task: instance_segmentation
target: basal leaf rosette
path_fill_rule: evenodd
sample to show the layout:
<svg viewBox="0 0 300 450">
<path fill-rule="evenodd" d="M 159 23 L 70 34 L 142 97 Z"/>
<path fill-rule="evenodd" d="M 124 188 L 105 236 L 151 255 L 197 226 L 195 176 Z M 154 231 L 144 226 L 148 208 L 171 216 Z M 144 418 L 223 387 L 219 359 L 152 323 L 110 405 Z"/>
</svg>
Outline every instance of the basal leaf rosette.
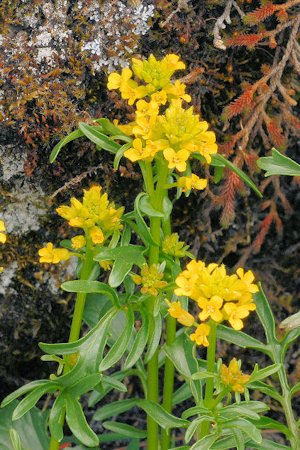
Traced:
<svg viewBox="0 0 300 450">
<path fill-rule="evenodd" d="M 192 107 L 186 108 L 183 102 L 190 102 L 191 98 L 185 91 L 187 86 L 178 80 L 171 80 L 174 73 L 185 68 L 185 64 L 181 61 L 177 55 L 171 54 L 159 61 L 151 54 L 147 61 L 133 58 L 131 69 L 127 68 L 123 69 L 121 74 L 113 73 L 109 75 L 108 84 L 108 90 L 119 90 L 123 99 L 128 100 L 129 105 L 135 104 L 135 120 L 125 125 L 116 124 L 122 131 L 133 138 L 132 146 L 123 153 L 131 162 L 152 161 L 156 159 L 162 159 L 166 161 L 168 167 L 171 171 L 176 170 L 181 173 L 186 172 L 188 165 L 188 161 L 193 154 L 202 155 L 207 163 L 211 163 L 211 155 L 217 153 L 217 147 L 215 133 L 208 130 L 209 126 L 207 122 L 200 119 L 199 115 L 195 114 Z M 193 189 L 205 189 L 207 180 L 202 179 L 193 179 L 187 183 Z M 183 189 L 189 190 L 183 181 Z"/>
<path fill-rule="evenodd" d="M 103 245 L 108 238 L 116 231 L 122 229 L 121 218 L 123 212 L 123 208 L 116 208 L 114 203 L 109 201 L 106 193 L 102 193 L 102 186 L 96 185 L 84 191 L 83 197 L 81 201 L 73 196 L 70 201 L 70 206 L 64 205 L 60 206 L 56 210 L 59 215 L 66 220 L 71 227 L 82 229 L 83 233 L 75 236 L 71 239 L 71 245 L 75 252 L 85 247 L 88 241 L 92 246 Z M 40 262 L 45 263 L 51 263 L 56 264 L 62 261 L 67 260 L 73 255 L 78 256 L 78 254 L 70 251 L 65 248 L 55 248 L 52 243 L 48 243 L 45 247 L 39 250 Z"/>
<path fill-rule="evenodd" d="M 225 321 L 236 330 L 241 330 L 244 325 L 243 321 L 250 313 L 257 308 L 253 300 L 253 294 L 258 292 L 258 288 L 254 281 L 254 275 L 250 270 L 246 272 L 241 268 L 237 269 L 236 273 L 232 275 L 227 274 L 225 266 L 212 263 L 207 265 L 202 261 L 193 260 L 189 263 L 184 271 L 175 280 L 177 287 L 174 291 L 175 295 L 180 296 L 186 296 L 195 302 L 200 311 L 196 319 L 181 307 L 179 302 L 171 303 L 168 311 L 171 316 L 176 318 L 181 323 L 186 326 L 195 326 L 195 330 L 190 336 L 191 340 L 196 342 L 197 345 L 202 345 L 207 347 L 209 344 L 208 337 L 210 333 L 210 321 L 217 323 Z M 181 317 L 187 313 L 190 317 L 189 325 L 182 322 Z M 200 318 L 200 323 L 196 321 Z"/>
</svg>

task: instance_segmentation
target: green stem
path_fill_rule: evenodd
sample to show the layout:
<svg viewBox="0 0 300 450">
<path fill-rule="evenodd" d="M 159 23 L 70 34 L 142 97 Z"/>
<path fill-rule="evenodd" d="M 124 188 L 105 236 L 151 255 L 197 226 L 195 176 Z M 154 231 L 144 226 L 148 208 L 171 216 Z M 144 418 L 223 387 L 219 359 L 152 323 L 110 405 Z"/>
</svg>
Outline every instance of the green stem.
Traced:
<svg viewBox="0 0 300 450">
<path fill-rule="evenodd" d="M 215 360 L 216 350 L 217 328 L 217 323 L 211 319 L 209 323 L 210 327 L 210 333 L 208 338 L 209 344 L 207 351 L 207 371 L 213 373 L 215 372 Z M 206 381 L 205 391 L 204 404 L 207 408 L 211 407 L 213 399 L 214 383 L 214 378 L 208 378 Z M 202 424 L 199 428 L 199 438 L 204 437 L 209 434 L 210 424 L 208 421 Z"/>
<path fill-rule="evenodd" d="M 146 162 L 143 168 L 142 168 L 146 189 L 149 195 L 152 206 L 159 211 L 162 211 L 163 200 L 165 193 L 164 187 L 168 173 L 168 168 L 166 163 L 158 163 L 158 179 L 155 191 L 153 188 L 153 178 L 152 165 Z M 158 378 L 158 351 L 157 349 L 147 366 L 147 398 L 157 404 L 159 399 Z M 159 446 L 159 431 L 158 424 L 149 416 L 147 416 L 147 450 L 158 450 Z M 154 241 L 160 243 L 161 239 L 161 231 L 162 221 L 160 217 L 150 217 L 150 231 Z M 159 263 L 159 246 L 151 246 L 149 253 L 149 265 L 155 264 Z M 155 298 L 153 297 L 148 303 L 148 315 L 153 317 L 154 310 Z M 151 325 L 149 335 L 150 340 L 154 332 L 153 325 Z"/>
<path fill-rule="evenodd" d="M 288 381 L 285 368 L 283 364 L 281 364 L 278 374 L 282 390 L 282 398 L 281 403 L 284 410 L 285 415 L 288 427 L 292 434 L 292 437 L 289 437 L 290 442 L 292 450 L 300 450 L 300 438 L 296 420 L 294 414 L 292 407 L 290 387 Z"/>
<path fill-rule="evenodd" d="M 85 303 L 86 298 L 86 294 L 82 293 L 78 293 L 76 299 L 75 305 L 69 337 L 68 342 L 73 342 L 79 339 L 82 323 L 82 321 Z M 82 269 L 80 275 L 80 280 L 88 280 L 93 264 L 93 259 L 92 244 L 87 236 L 87 246 L 86 255 Z M 49 450 L 59 450 L 60 446 L 60 442 L 56 440 L 51 437 L 49 446 Z M 60 422 L 63 427 L 65 418 L 65 411 L 62 411 L 60 418 Z M 65 364 L 63 374 L 67 373 L 70 369 L 69 368 L 69 364 Z M 73 355 L 69 355 L 68 360 L 71 356 Z"/>
</svg>

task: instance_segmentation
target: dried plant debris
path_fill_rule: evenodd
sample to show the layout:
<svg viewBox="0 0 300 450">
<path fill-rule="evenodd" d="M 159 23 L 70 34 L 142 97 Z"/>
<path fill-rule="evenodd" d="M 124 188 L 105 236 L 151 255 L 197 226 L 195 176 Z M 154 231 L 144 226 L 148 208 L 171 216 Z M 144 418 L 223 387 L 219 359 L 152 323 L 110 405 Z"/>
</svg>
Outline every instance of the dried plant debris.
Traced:
<svg viewBox="0 0 300 450">
<path fill-rule="evenodd" d="M 83 102 L 86 96 L 89 75 L 96 75 L 104 68 L 111 72 L 116 66 L 126 66 L 129 58 L 137 48 L 140 37 L 149 31 L 151 19 L 154 14 L 154 5 L 146 0 L 137 4 L 116 0 L 99 1 L 95 0 L 79 1 L 62 0 L 43 2 L 27 0 L 21 2 L 5 0 L 0 4 L 0 22 L 1 26 L 0 43 L 0 120 L 9 125 L 15 125 L 27 144 L 34 148 L 41 143 L 48 143 L 51 138 L 64 135 L 76 125 L 79 114 L 84 109 Z"/>
</svg>

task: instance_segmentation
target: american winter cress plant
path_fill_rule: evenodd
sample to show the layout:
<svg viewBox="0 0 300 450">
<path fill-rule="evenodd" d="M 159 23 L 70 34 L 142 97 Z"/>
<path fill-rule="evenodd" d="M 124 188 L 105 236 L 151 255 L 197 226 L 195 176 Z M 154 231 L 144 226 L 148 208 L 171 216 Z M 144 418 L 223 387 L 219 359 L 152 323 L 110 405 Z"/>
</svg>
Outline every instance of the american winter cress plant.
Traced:
<svg viewBox="0 0 300 450">
<path fill-rule="evenodd" d="M 62 283 L 62 290 L 77 293 L 68 343 L 39 344 L 45 355 L 41 358 L 58 364 L 57 372 L 46 379 L 31 382 L 6 397 L 2 403 L 3 408 L 23 395 L 13 412 L 13 420 L 20 420 L 46 394 L 53 394 L 53 401 L 48 420 L 49 450 L 58 450 L 64 439 L 65 421 L 72 433 L 66 440 L 89 447 L 99 448 L 99 443 L 121 440 L 129 441 L 128 449 L 138 449 L 140 441 L 147 438 L 147 450 L 190 449 L 300 449 L 299 426 L 292 409 L 292 398 L 300 389 L 300 384 L 290 388 L 284 366 L 286 349 L 300 334 L 300 327 L 289 329 L 279 338 L 276 333 L 275 321 L 265 295 L 255 282 L 253 272 L 238 268 L 233 275 L 222 265 L 197 261 L 176 233 L 172 233 L 170 217 L 174 199 L 195 190 L 204 190 L 208 182 L 191 171 L 198 164 L 195 159 L 214 168 L 215 178 L 220 179 L 224 167 L 229 167 L 259 195 L 259 191 L 250 179 L 217 152 L 215 134 L 208 130 L 208 123 L 200 119 L 187 104 L 191 101 L 184 84 L 172 78 L 175 72 L 186 68 L 177 55 L 170 54 L 158 62 L 152 54 L 147 60 L 132 59 L 132 67 L 108 76 L 108 90 L 120 90 L 121 96 L 134 108 L 135 120 L 124 125 L 104 118 L 80 124 L 78 129 L 63 139 L 52 151 L 51 162 L 55 160 L 63 147 L 71 141 L 84 136 L 96 144 L 98 150 L 105 150 L 113 154 L 115 170 L 123 157 L 140 166 L 144 189 L 135 199 L 133 211 L 128 212 L 112 203 L 98 184 L 84 190 L 82 199 L 71 198 L 70 205 L 57 207 L 57 213 L 78 233 L 60 243 L 60 249 L 48 242 L 39 252 L 40 263 L 55 264 L 75 256 L 78 261 L 75 280 Z M 87 423 L 80 401 L 81 397 L 89 392 L 89 405 L 94 406 L 114 389 L 125 393 L 124 379 L 131 376 L 139 379 L 145 398 L 136 397 L 105 404 L 95 412 L 94 419 L 110 432 L 97 436 Z M 263 369 L 256 364 L 251 374 L 243 373 L 240 362 L 235 357 L 225 364 L 221 359 L 216 360 L 216 339 L 265 353 L 272 363 Z M 269 408 L 264 402 L 249 399 L 251 390 L 259 391 L 279 403 L 286 416 L 286 425 L 265 415 Z M 106 420 L 137 407 L 147 413 L 147 429 L 138 429 L 129 424 Z M 262 342 L 241 331 L 249 313 L 257 314 L 265 332 L 266 341 Z M 262 436 L 263 429 L 280 432 L 291 446 L 281 445 Z M 184 411 L 180 418 L 172 414 L 174 406 L 192 398 L 195 404 Z M 174 372 L 176 368 L 182 385 L 174 393 Z M 4 222 L 0 221 L 0 242 L 4 243 L 6 239 Z M 187 445 L 176 446 L 175 428 Z M 207 353 L 206 360 L 199 358 L 198 351 L 202 346 Z M 107 272 L 108 283 L 97 281 L 102 272 Z M 80 338 L 83 321 L 89 326 L 89 331 Z M 183 271 L 181 265 L 181 258 L 189 261 Z M 162 387 L 159 383 L 159 370 L 164 374 Z M 177 322 L 183 326 L 176 331 Z"/>
</svg>

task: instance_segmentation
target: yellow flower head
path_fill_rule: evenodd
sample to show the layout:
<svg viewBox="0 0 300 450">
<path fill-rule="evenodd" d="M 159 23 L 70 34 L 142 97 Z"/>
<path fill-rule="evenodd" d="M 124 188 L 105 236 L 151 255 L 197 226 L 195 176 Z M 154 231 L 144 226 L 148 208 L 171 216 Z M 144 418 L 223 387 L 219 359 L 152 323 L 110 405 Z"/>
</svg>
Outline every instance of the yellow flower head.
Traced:
<svg viewBox="0 0 300 450">
<path fill-rule="evenodd" d="M 179 241 L 179 237 L 177 233 L 172 233 L 172 234 L 168 236 L 163 240 L 162 244 L 162 248 L 163 252 L 169 255 L 176 257 L 181 257 L 185 256 L 187 248 L 188 248 L 183 241 Z"/>
<path fill-rule="evenodd" d="M 179 301 L 170 303 L 166 298 L 165 302 L 166 301 L 169 307 L 168 311 L 170 315 L 174 318 L 176 318 L 179 323 L 187 327 L 188 327 L 192 326 L 194 322 L 194 318 L 192 315 L 182 308 L 182 307 Z"/>
<path fill-rule="evenodd" d="M 152 100 L 158 104 L 159 105 L 165 105 L 167 101 L 167 95 L 165 91 L 166 90 L 163 90 L 152 94 L 151 96 L 151 100 Z"/>
<path fill-rule="evenodd" d="M 249 375 L 243 374 L 235 357 L 230 362 L 228 367 L 224 364 L 222 364 L 221 369 L 221 379 L 222 383 L 226 386 L 230 386 L 232 391 L 240 393 L 244 393 L 245 389 L 245 385 L 248 383 L 251 376 Z"/>
<path fill-rule="evenodd" d="M 143 142 L 141 139 L 137 138 L 138 139 L 134 139 L 132 143 L 132 147 L 127 150 L 124 152 L 124 156 L 130 160 L 130 161 L 134 162 L 142 160 L 145 161 L 152 161 L 155 155 L 159 149 L 156 144 L 151 142 L 153 141 L 147 141 L 145 147 Z"/>
<path fill-rule="evenodd" d="M 135 58 L 132 59 L 132 69 L 137 78 L 138 78 L 146 83 L 146 87 L 149 94 L 153 93 L 162 89 L 169 83 L 171 78 L 175 71 L 180 70 L 185 68 L 185 64 L 179 60 L 179 56 L 172 54 L 168 55 L 160 61 L 156 60 L 155 56 L 151 54 L 148 59 L 143 61 Z"/>
<path fill-rule="evenodd" d="M 107 88 L 111 90 L 119 89 L 121 94 L 122 98 L 128 100 L 129 105 L 131 105 L 138 99 L 148 94 L 144 87 L 138 85 L 132 78 L 132 71 L 128 68 L 123 68 L 121 75 L 115 72 L 109 75 Z"/>
<path fill-rule="evenodd" d="M 176 80 L 174 84 L 171 83 L 164 87 L 163 91 L 167 94 L 169 100 L 176 99 L 181 99 L 187 101 L 185 102 L 190 102 L 191 100 L 191 96 L 185 93 L 186 85 L 182 83 L 178 80 Z"/>
<path fill-rule="evenodd" d="M 43 263 L 51 263 L 56 264 L 60 262 L 61 261 L 68 260 L 71 256 L 70 252 L 66 249 L 64 249 L 54 248 L 52 243 L 47 243 L 46 247 L 43 248 L 38 251 L 39 257 L 40 255 L 40 262 Z"/>
<path fill-rule="evenodd" d="M 167 282 L 162 280 L 164 274 L 159 271 L 159 264 L 153 264 L 150 266 L 144 264 L 141 270 L 141 275 L 134 275 L 132 278 L 135 284 L 142 285 L 141 291 L 143 295 L 144 294 L 148 293 L 154 296 L 158 295 L 158 290 L 161 289 L 167 285 Z"/>
<path fill-rule="evenodd" d="M 193 332 L 190 336 L 190 339 L 195 342 L 196 342 L 197 345 L 202 345 L 206 347 L 210 346 L 209 345 L 209 342 L 207 338 L 209 336 L 210 332 L 210 326 L 204 323 L 201 323 L 196 329 L 194 334 Z"/>
<path fill-rule="evenodd" d="M 95 226 L 90 229 L 89 228 L 89 233 L 93 243 L 96 244 L 102 244 L 104 241 L 104 235 L 100 227 Z"/>
<path fill-rule="evenodd" d="M 86 240 L 84 236 L 80 235 L 76 236 L 71 239 L 72 247 L 75 249 L 80 249 L 86 245 Z"/>
<path fill-rule="evenodd" d="M 190 176 L 184 177 L 180 177 L 177 182 L 177 186 L 181 188 L 182 188 L 183 192 L 185 192 L 192 189 L 201 190 L 205 189 L 207 185 L 207 180 L 205 179 L 201 179 L 195 174 L 191 174 Z"/>
<path fill-rule="evenodd" d="M 102 190 L 101 186 L 93 186 L 84 192 L 82 202 L 73 197 L 70 202 L 70 206 L 61 206 L 56 209 L 57 213 L 62 217 L 67 220 L 70 226 L 84 229 L 87 233 L 91 229 L 100 229 L 103 234 L 109 234 L 112 232 L 121 228 L 120 218 L 123 212 L 123 208 L 115 209 L 114 203 L 109 201 L 106 193 L 102 194 Z M 99 232 L 97 232 L 98 237 L 94 237 L 93 242 L 101 240 Z M 93 231 L 92 235 L 96 236 L 96 232 L 97 231 Z"/>
<path fill-rule="evenodd" d="M 240 330 L 242 329 L 244 325 L 241 319 L 242 319 L 246 318 L 249 314 L 251 309 L 249 309 L 248 304 L 239 306 L 238 304 L 229 302 L 224 305 L 224 315 L 226 319 L 235 330 Z"/>
<path fill-rule="evenodd" d="M 7 237 L 5 233 L 6 229 L 5 225 L 3 220 L 0 220 L 0 243 L 4 244 L 6 241 Z"/>
</svg>

